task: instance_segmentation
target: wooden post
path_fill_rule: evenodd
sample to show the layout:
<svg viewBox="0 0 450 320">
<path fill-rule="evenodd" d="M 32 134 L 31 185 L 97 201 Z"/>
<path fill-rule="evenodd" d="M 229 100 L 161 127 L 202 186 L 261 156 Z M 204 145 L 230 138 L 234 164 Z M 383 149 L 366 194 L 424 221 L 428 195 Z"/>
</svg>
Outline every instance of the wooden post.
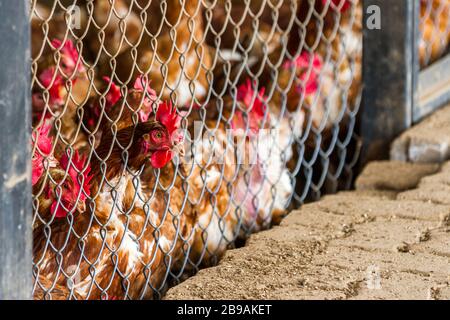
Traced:
<svg viewBox="0 0 450 320">
<path fill-rule="evenodd" d="M 30 89 L 30 33 L 28 0 L 11 1 L 7 0 L 0 0 L 0 37 L 1 41 L 0 54 L 0 108 L 1 112 L 0 121 L 0 299 L 30 299 L 32 288 L 32 208 L 30 138 L 31 118 Z"/>
<path fill-rule="evenodd" d="M 388 158 L 390 142 L 412 124 L 412 111 L 417 100 L 417 81 L 419 69 L 418 54 L 418 37 L 419 33 L 418 26 L 420 0 L 364 0 L 364 8 L 363 79 L 364 83 L 363 102 L 360 117 L 361 122 L 360 133 L 362 137 L 362 148 L 361 163 L 364 164 L 371 160 Z M 380 7 L 381 29 L 369 30 L 367 23 L 371 5 Z"/>
</svg>

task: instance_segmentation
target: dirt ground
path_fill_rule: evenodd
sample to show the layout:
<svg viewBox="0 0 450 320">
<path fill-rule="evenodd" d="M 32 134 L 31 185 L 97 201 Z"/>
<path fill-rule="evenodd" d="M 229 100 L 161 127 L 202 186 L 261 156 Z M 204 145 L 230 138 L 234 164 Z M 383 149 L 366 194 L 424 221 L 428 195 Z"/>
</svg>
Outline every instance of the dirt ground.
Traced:
<svg viewBox="0 0 450 320">
<path fill-rule="evenodd" d="M 278 227 L 252 236 L 245 247 L 229 251 L 218 266 L 201 271 L 195 276 L 168 291 L 166 299 L 450 299 L 450 162 L 443 165 L 408 164 L 396 162 L 380 162 L 370 164 L 357 181 L 357 190 L 326 197 L 321 201 L 303 206 L 301 210 L 291 213 Z"/>
</svg>

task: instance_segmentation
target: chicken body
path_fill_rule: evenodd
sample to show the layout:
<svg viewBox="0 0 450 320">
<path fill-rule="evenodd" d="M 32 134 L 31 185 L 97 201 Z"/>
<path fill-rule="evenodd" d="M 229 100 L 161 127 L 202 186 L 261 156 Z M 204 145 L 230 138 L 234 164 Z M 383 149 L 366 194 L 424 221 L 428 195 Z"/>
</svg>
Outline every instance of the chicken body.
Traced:
<svg viewBox="0 0 450 320">
<path fill-rule="evenodd" d="M 178 106 L 185 106 L 192 102 L 201 104 L 209 89 L 207 74 L 211 64 L 210 50 L 203 43 L 204 38 L 203 29 L 202 2 L 197 0 L 182 1 L 176 0 L 159 1 L 139 1 L 140 6 L 134 7 L 134 13 L 147 14 L 147 20 L 143 22 L 146 28 L 142 33 L 136 44 L 132 44 L 113 59 L 116 65 L 114 70 L 107 69 L 101 71 L 106 75 L 110 75 L 113 71 L 121 81 L 127 83 L 135 79 L 138 74 L 145 74 L 151 81 L 151 86 L 159 93 L 158 98 L 167 101 L 171 100 Z"/>
<path fill-rule="evenodd" d="M 205 123 L 204 133 L 196 137 L 192 145 L 192 149 L 188 156 L 191 161 L 186 165 L 188 174 L 187 179 L 189 186 L 188 199 L 194 213 L 197 217 L 197 224 L 189 257 L 190 263 L 196 268 L 201 265 L 207 266 L 216 264 L 229 245 L 233 243 L 238 233 L 238 224 L 240 217 L 232 200 L 229 187 L 233 182 L 237 173 L 235 154 L 229 143 L 227 133 L 224 125 L 213 120 Z"/>
<path fill-rule="evenodd" d="M 149 155 L 141 150 L 148 145 L 146 138 L 157 126 L 151 122 L 145 122 L 119 131 L 114 139 L 112 135 L 103 135 L 101 145 L 95 150 L 99 160 L 92 160 L 92 174 L 95 179 L 90 191 L 92 199 L 86 212 L 70 215 L 69 219 L 57 221 L 51 225 L 51 234 L 47 234 L 42 226 L 34 231 L 34 248 L 35 264 L 39 271 L 37 276 L 38 280 L 45 278 L 44 284 L 50 282 L 57 287 L 66 287 L 73 296 L 85 299 L 107 299 L 113 297 L 117 299 L 132 299 L 153 298 L 164 285 L 168 276 L 170 265 L 176 262 L 171 260 L 180 255 L 174 250 L 181 250 L 178 242 L 188 238 L 194 222 L 186 223 L 188 215 L 180 216 L 182 197 L 174 193 L 167 194 L 156 184 L 151 186 L 152 181 L 142 182 L 141 174 L 145 167 Z M 142 189 L 143 184 L 148 188 L 157 190 L 151 198 L 146 198 L 146 194 Z M 46 296 L 51 296 L 51 288 L 41 288 L 36 294 L 46 292 Z M 128 150 L 128 162 L 123 160 L 123 150 Z M 163 195 L 174 201 L 166 202 L 157 196 Z"/>
<path fill-rule="evenodd" d="M 292 183 L 285 165 L 285 156 L 282 150 L 277 147 L 278 132 L 271 127 L 271 121 L 266 112 L 264 90 L 254 91 L 251 82 L 238 87 L 237 105 L 229 98 L 219 101 L 211 102 L 206 111 L 208 117 L 205 121 L 200 134 L 195 135 L 192 153 L 192 173 L 188 179 L 190 188 L 189 199 L 198 218 L 198 222 L 190 257 L 191 262 L 195 267 L 214 264 L 234 242 L 238 237 L 246 238 L 249 234 L 269 227 L 274 220 L 285 214 L 293 188 Z M 214 107 L 220 113 L 220 118 L 214 111 Z"/>
<path fill-rule="evenodd" d="M 33 107 L 33 125 L 38 125 L 44 119 L 51 119 L 54 123 L 54 130 L 59 132 L 55 142 L 57 150 L 62 151 L 68 146 L 80 149 L 88 145 L 87 137 L 83 135 L 78 119 L 77 111 L 81 109 L 93 92 L 94 78 L 88 74 L 89 66 L 86 59 L 86 50 L 83 50 L 82 39 L 83 33 L 87 26 L 86 15 L 78 15 L 77 27 L 73 27 L 67 23 L 65 15 L 70 10 L 63 11 L 56 5 L 52 7 L 37 2 L 33 2 L 31 14 L 32 49 L 33 89 L 32 101 Z"/>
<path fill-rule="evenodd" d="M 93 82 L 90 80 L 85 67 L 76 47 L 72 40 L 61 41 L 55 38 L 51 43 L 53 48 L 47 54 L 43 55 L 39 58 L 38 65 L 36 72 L 38 76 L 34 85 L 32 100 L 33 105 L 34 121 L 36 125 L 40 123 L 45 119 L 51 119 L 54 125 L 54 129 L 59 133 L 56 139 L 57 149 L 63 151 L 67 146 L 71 146 L 80 149 L 88 146 L 88 142 L 81 129 L 77 112 L 86 103 L 93 91 L 92 88 Z"/>
<path fill-rule="evenodd" d="M 271 227 L 273 223 L 279 222 L 287 213 L 289 202 L 293 192 L 293 183 L 286 166 L 286 156 L 280 148 L 278 144 L 280 135 L 276 129 L 261 132 L 255 145 L 249 147 L 254 156 L 253 162 L 250 166 L 242 168 L 236 186 L 235 201 L 241 205 L 243 215 L 240 233 L 240 237 L 245 239 L 251 234 Z"/>
<path fill-rule="evenodd" d="M 309 59 L 304 59 L 307 63 L 300 64 L 301 68 L 296 67 L 297 85 L 291 86 L 288 95 L 288 109 L 297 109 L 298 103 L 307 111 L 306 126 L 312 126 L 321 131 L 334 125 L 341 119 L 346 108 L 354 109 L 360 95 L 362 76 L 362 16 L 363 12 L 362 1 L 356 0 L 316 1 L 313 6 L 307 1 L 301 0 L 299 4 L 298 18 L 306 28 L 305 47 L 298 47 L 299 37 L 298 32 L 292 32 L 290 42 L 290 52 L 299 59 L 303 55 L 309 55 Z M 293 83 L 287 79 L 292 78 L 292 73 L 287 73 L 280 71 L 279 83 L 283 91 L 286 87 L 286 83 Z M 312 95 L 308 95 L 307 81 L 316 80 L 316 89 Z M 316 16 L 324 16 L 319 23 Z M 298 90 L 299 79 L 302 90 Z M 316 64 L 316 60 L 320 61 L 320 65 Z M 283 66 L 291 61 L 287 60 Z"/>
</svg>

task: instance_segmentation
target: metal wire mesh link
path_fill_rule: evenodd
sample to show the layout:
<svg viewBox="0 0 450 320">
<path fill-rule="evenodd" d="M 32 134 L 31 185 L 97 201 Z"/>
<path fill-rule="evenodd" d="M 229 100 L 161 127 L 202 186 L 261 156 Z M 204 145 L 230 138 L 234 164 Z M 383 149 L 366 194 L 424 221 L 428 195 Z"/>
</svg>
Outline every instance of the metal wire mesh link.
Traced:
<svg viewBox="0 0 450 320">
<path fill-rule="evenodd" d="M 420 20 L 419 25 L 421 33 L 421 38 L 419 44 L 419 55 L 421 67 L 426 67 L 440 58 L 445 54 L 448 53 L 450 40 L 450 0 L 421 0 Z"/>
<path fill-rule="evenodd" d="M 288 210 L 323 191 L 336 191 L 342 176 L 350 173 L 358 153 L 355 143 L 358 139 L 353 131 L 360 100 L 361 6 L 360 1 L 260 0 L 193 0 L 94 0 L 49 1 L 33 0 L 31 26 L 33 34 L 33 143 L 34 257 L 35 299 L 138 299 L 159 298 L 169 286 L 182 280 L 202 267 L 215 264 L 229 247 L 233 247 L 252 233 L 278 223 Z M 183 135 L 186 154 L 179 154 Z"/>
</svg>

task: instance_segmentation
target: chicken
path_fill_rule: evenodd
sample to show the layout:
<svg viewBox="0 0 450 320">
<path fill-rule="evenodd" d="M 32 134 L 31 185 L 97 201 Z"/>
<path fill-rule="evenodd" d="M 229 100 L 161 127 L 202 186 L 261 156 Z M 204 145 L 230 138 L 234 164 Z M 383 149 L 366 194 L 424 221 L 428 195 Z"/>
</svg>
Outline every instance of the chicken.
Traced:
<svg viewBox="0 0 450 320">
<path fill-rule="evenodd" d="M 51 42 L 52 50 L 49 54 L 41 56 L 38 63 L 38 67 L 36 71 L 37 78 L 33 88 L 32 100 L 34 119 L 35 125 L 47 118 L 53 119 L 54 128 L 58 133 L 56 140 L 57 148 L 62 152 L 68 145 L 78 149 L 88 147 L 88 141 L 81 131 L 77 112 L 86 103 L 93 91 L 92 88 L 93 82 L 89 77 L 78 50 L 71 39 L 63 41 L 55 38 Z"/>
<path fill-rule="evenodd" d="M 320 81 L 314 106 L 310 107 L 310 115 L 307 120 L 312 122 L 313 126 L 321 131 L 337 123 L 342 116 L 343 108 L 356 109 L 361 91 L 362 65 L 362 2 L 358 0 L 322 0 L 316 2 L 313 8 L 308 1 L 300 1 L 298 15 L 300 22 L 306 26 L 306 42 L 303 48 L 298 48 L 299 38 L 298 32 L 292 32 L 290 42 L 290 52 L 295 56 L 308 54 L 314 56 L 312 62 L 317 61 L 316 56 L 320 61 L 321 65 L 317 76 Z M 313 9 L 319 16 L 323 16 L 323 21 L 317 22 L 316 15 L 309 16 Z"/>
<path fill-rule="evenodd" d="M 202 3 L 198 0 L 155 0 L 150 3 L 144 11 L 148 16 L 146 23 L 146 29 L 150 32 L 145 32 L 139 40 L 138 44 L 126 50 L 115 59 L 116 66 L 115 70 L 102 71 L 107 75 L 114 71 L 120 81 L 127 83 L 139 75 L 146 75 L 151 81 L 152 88 L 159 93 L 158 98 L 165 101 L 170 100 L 177 106 L 185 106 L 191 103 L 200 104 L 207 95 L 209 88 L 209 81 L 206 77 L 212 62 L 208 48 L 203 43 L 203 35 Z M 145 3 L 142 0 L 138 3 Z"/>
<path fill-rule="evenodd" d="M 142 76 L 138 76 L 135 81 L 132 88 L 128 91 L 124 99 L 121 88 L 117 85 L 108 77 L 103 77 L 103 83 L 100 90 L 101 94 L 91 98 L 83 108 L 83 126 L 87 135 L 92 135 L 96 137 L 96 141 L 100 141 L 101 134 L 105 131 L 111 130 L 113 125 L 117 130 L 128 127 L 139 121 L 143 122 L 147 121 L 154 108 L 158 106 L 160 102 L 157 98 L 156 93 L 150 86 L 149 82 Z"/>
<path fill-rule="evenodd" d="M 302 48 L 298 46 L 300 33 L 292 32 L 289 45 L 290 52 L 294 57 L 294 61 L 307 52 L 312 62 L 318 57 L 320 63 L 320 67 L 317 73 L 318 85 L 311 104 L 305 104 L 301 107 L 306 111 L 301 139 L 297 139 L 294 149 L 299 150 L 300 154 L 294 156 L 292 163 L 299 165 L 297 158 L 302 160 L 302 178 L 296 183 L 297 194 L 302 195 L 296 199 L 300 204 L 304 201 L 307 194 L 309 199 L 315 199 L 320 196 L 322 191 L 336 191 L 341 176 L 345 178 L 342 174 L 344 165 L 352 160 L 350 151 L 355 147 L 351 138 L 354 115 L 359 106 L 362 89 L 362 32 L 363 14 L 362 1 L 356 0 L 323 0 L 315 2 L 313 7 L 308 0 L 299 2 L 298 20 L 306 27 L 305 44 Z M 313 63 L 310 64 L 309 70 L 313 71 Z M 348 157 L 344 150 L 349 151 Z"/>
<path fill-rule="evenodd" d="M 286 52 L 284 42 L 272 54 L 259 57 L 265 67 L 258 83 L 267 83 L 269 113 L 274 127 L 278 129 L 277 145 L 283 152 L 283 161 L 289 169 L 291 177 L 297 175 L 300 169 L 304 175 L 296 182 L 296 194 L 294 198 L 299 203 L 303 202 L 307 190 L 311 184 L 313 167 L 324 165 L 325 167 L 315 171 L 339 175 L 339 164 L 342 159 L 336 159 L 336 168 L 328 159 L 339 155 L 334 155 L 336 138 L 343 139 L 349 122 L 348 115 L 358 108 L 361 91 L 362 63 L 362 2 L 357 0 L 323 0 L 312 2 L 304 0 L 298 0 L 297 5 L 297 18 L 291 30 Z M 320 189 L 326 177 L 318 176 L 317 189 Z M 326 158 L 319 162 L 318 156 Z M 331 173 L 334 167 L 336 172 Z"/>
<path fill-rule="evenodd" d="M 249 81 L 237 88 L 236 104 L 230 97 L 212 102 L 206 108 L 207 117 L 204 122 L 204 127 L 194 133 L 193 148 L 190 155 L 192 160 L 189 180 L 189 200 L 197 216 L 198 222 L 190 255 L 190 262 L 194 269 L 201 265 L 208 266 L 215 264 L 225 251 L 238 237 L 246 238 L 249 234 L 269 227 L 273 219 L 285 214 L 293 188 L 283 160 L 282 151 L 276 147 L 276 131 L 271 130 L 271 123 L 266 107 L 266 99 L 264 89 L 254 90 L 254 85 Z M 214 111 L 221 113 L 220 118 Z M 202 135 L 203 130 L 207 131 Z"/>
<path fill-rule="evenodd" d="M 239 224 L 240 216 L 235 205 L 231 200 L 231 192 L 228 187 L 235 181 L 238 168 L 235 163 L 235 155 L 234 148 L 229 142 L 225 123 L 208 109 L 207 118 L 203 117 L 202 121 L 195 121 L 191 117 L 191 132 L 192 138 L 191 147 L 188 151 L 184 164 L 187 172 L 186 179 L 188 186 L 188 200 L 194 214 L 197 218 L 197 223 L 193 240 L 189 255 L 189 263 L 185 269 L 185 273 L 196 272 L 199 266 L 210 266 L 216 264 L 225 251 L 235 240 L 239 231 Z M 208 108 L 212 108 L 214 104 L 220 109 L 220 101 L 209 102 Z"/>
<path fill-rule="evenodd" d="M 286 166 L 287 161 L 286 150 L 279 145 L 280 133 L 276 128 L 267 105 L 268 98 L 264 95 L 265 88 L 260 89 L 258 93 L 254 88 L 255 84 L 248 79 L 246 83 L 239 87 L 237 99 L 243 103 L 244 110 L 247 114 L 247 120 L 245 120 L 242 111 L 238 110 L 232 120 L 232 127 L 238 139 L 247 139 L 248 143 L 246 152 L 249 156 L 249 166 L 242 166 L 236 186 L 236 198 L 244 209 L 241 230 L 241 235 L 247 236 L 254 232 L 269 228 L 273 222 L 278 222 L 286 214 L 293 189 L 293 184 Z"/>
<path fill-rule="evenodd" d="M 419 58 L 421 66 L 424 67 L 440 58 L 448 50 L 450 41 L 450 0 L 421 0 L 420 21 L 419 27 L 421 32 L 421 38 L 419 44 Z"/>
<path fill-rule="evenodd" d="M 102 135 L 102 141 L 93 154 L 89 165 L 79 171 L 93 177 L 90 183 L 88 209 L 81 213 L 69 212 L 65 219 L 58 219 L 51 224 L 49 234 L 42 225 L 34 230 L 34 259 L 37 270 L 36 278 L 38 283 L 36 293 L 37 297 L 62 298 L 77 297 L 83 299 L 126 299 L 152 298 L 164 284 L 171 264 L 168 256 L 175 257 L 181 245 L 176 243 L 188 238 L 194 222 L 186 223 L 190 216 L 181 213 L 180 200 L 182 196 L 179 189 L 173 190 L 179 194 L 172 194 L 165 192 L 157 185 L 149 186 L 152 181 L 141 181 L 140 175 L 147 165 L 155 169 L 165 167 L 171 161 L 180 142 L 177 132 L 179 120 L 174 112 L 166 105 L 161 106 L 155 116 L 155 121 L 141 122 L 113 133 L 107 132 Z M 142 189 L 143 184 L 154 190 L 153 196 L 147 200 Z M 167 205 L 162 197 L 168 196 L 175 201 Z M 51 296 L 53 284 L 58 289 L 56 297 Z M 52 283 L 52 287 L 44 286 Z"/>
<path fill-rule="evenodd" d="M 231 81 L 238 81 L 247 75 L 243 65 L 251 64 L 253 74 L 259 74 L 261 68 L 265 68 L 258 83 L 269 83 L 268 87 L 269 108 L 272 120 L 280 130 L 279 135 L 282 150 L 287 150 L 285 159 L 290 160 L 293 156 L 292 147 L 295 141 L 300 142 L 310 135 L 312 130 L 319 132 L 328 131 L 343 118 L 344 109 L 356 109 L 361 91 L 362 59 L 362 2 L 355 0 L 323 0 L 314 2 L 314 7 L 307 1 L 299 0 L 298 6 L 297 20 L 292 28 L 288 43 L 288 54 L 286 54 L 284 42 L 279 40 L 286 37 L 283 27 L 276 30 L 264 27 L 264 14 L 258 19 L 259 33 L 244 31 L 254 29 L 250 15 L 242 16 L 247 4 L 240 5 L 232 1 L 231 14 L 239 23 L 234 24 L 223 18 L 224 14 L 217 13 L 217 21 L 211 24 L 218 27 L 224 24 L 229 28 L 241 30 L 238 48 L 244 47 L 244 51 L 229 53 L 236 61 L 231 69 L 225 67 L 215 72 L 215 87 L 218 91 L 226 89 L 220 78 L 228 79 L 228 74 Z M 256 1 L 251 4 L 252 11 L 262 13 L 261 2 Z M 276 9 L 281 13 L 292 8 L 281 1 Z M 236 42 L 232 36 L 227 42 L 225 37 L 223 47 L 234 47 Z M 245 37 L 249 34 L 255 34 L 253 42 L 245 47 Z M 291 18 L 286 12 L 284 21 L 287 25 Z M 302 39 L 302 30 L 306 26 L 306 40 Z M 290 165 L 291 169 L 297 166 L 295 158 Z M 240 8 L 233 15 L 234 7 Z M 268 35 L 261 38 L 261 34 Z M 312 14 L 313 9 L 317 14 Z M 300 21 L 301 25 L 296 26 Z M 277 25 L 272 21 L 272 25 Z"/>
<path fill-rule="evenodd" d="M 230 90 L 230 83 L 240 83 L 251 75 L 259 75 L 269 61 L 274 62 L 277 58 L 271 56 L 280 55 L 279 48 L 281 43 L 286 42 L 289 25 L 295 17 L 295 12 L 291 11 L 289 0 L 281 0 L 273 4 L 260 0 L 254 0 L 247 3 L 239 0 L 219 0 L 215 2 L 211 18 L 211 25 L 208 29 L 206 37 L 208 45 L 215 49 L 214 59 L 215 63 L 213 67 L 214 76 L 213 87 L 216 92 L 222 93 Z"/>
<path fill-rule="evenodd" d="M 33 194 L 35 198 L 35 205 L 37 209 L 35 213 L 33 226 L 35 230 L 39 226 L 46 226 L 59 219 L 65 218 L 69 213 L 82 212 L 86 211 L 86 199 L 90 196 L 89 184 L 92 177 L 89 174 L 89 168 L 82 173 L 80 179 L 79 174 L 83 170 L 86 160 L 80 157 L 77 151 L 71 160 L 66 153 L 59 160 L 53 159 L 53 163 L 49 168 L 48 174 L 41 175 L 33 186 Z M 33 165 L 33 178 L 38 175 L 39 170 Z"/>
<path fill-rule="evenodd" d="M 323 59 L 317 54 L 311 54 L 305 51 L 293 61 L 286 60 L 279 70 L 278 78 L 275 89 L 269 104 L 271 114 L 274 119 L 276 126 L 280 131 L 280 147 L 288 152 L 286 155 L 288 161 L 292 158 L 292 151 L 291 151 L 293 140 L 300 139 L 304 132 L 302 129 L 306 126 L 312 125 L 305 122 L 308 115 L 311 122 L 317 129 L 324 116 L 325 112 L 324 102 L 318 97 L 320 78 L 323 67 Z"/>
</svg>

